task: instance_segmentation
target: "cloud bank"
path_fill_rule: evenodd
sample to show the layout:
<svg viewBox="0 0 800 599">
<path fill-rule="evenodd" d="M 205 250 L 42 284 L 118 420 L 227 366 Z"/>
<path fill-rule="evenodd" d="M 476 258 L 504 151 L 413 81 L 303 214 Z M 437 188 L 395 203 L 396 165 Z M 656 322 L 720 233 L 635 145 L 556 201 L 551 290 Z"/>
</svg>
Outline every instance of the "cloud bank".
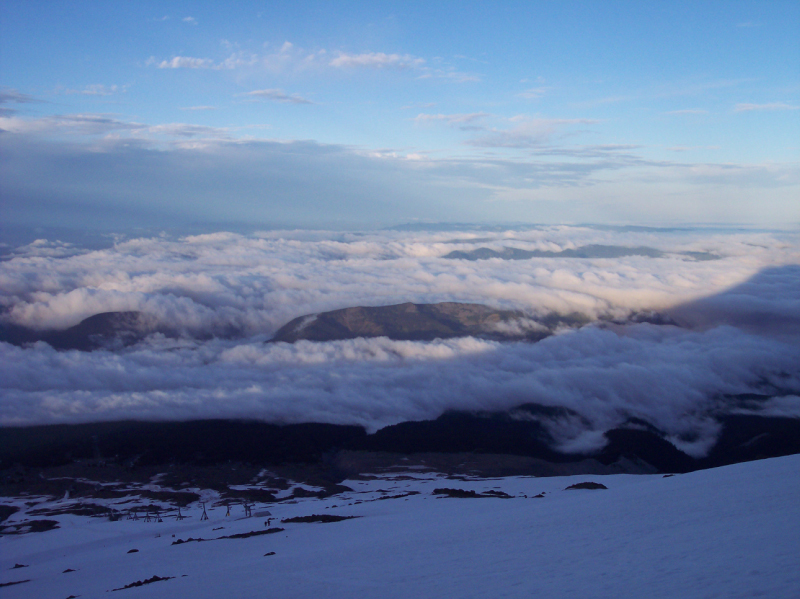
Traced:
<svg viewBox="0 0 800 599">
<path fill-rule="evenodd" d="M 602 432 L 635 417 L 650 422 L 686 451 L 700 456 L 717 438 L 716 416 L 739 411 L 800 416 L 800 244 L 796 233 L 620 230 L 582 227 L 541 227 L 520 230 L 346 233 L 303 231 L 129 239 L 104 250 L 91 251 L 43 240 L 14 250 L 0 265 L 0 289 L 4 321 L 43 329 L 68 327 L 95 313 L 137 309 L 187 331 L 186 339 L 168 339 L 157 334 L 123 351 L 57 352 L 42 342 L 22 348 L 0 343 L 0 421 L 3 425 L 126 419 L 254 418 L 274 422 L 325 422 L 362 425 L 371 430 L 402 421 L 434 418 L 447 409 L 499 410 L 530 402 L 572 408 L 580 418 L 548 422 L 561 450 L 578 451 L 602 445 Z M 539 343 L 501 343 L 472 338 L 419 342 L 394 341 L 384 338 L 326 342 L 265 343 L 278 328 L 296 316 L 355 305 L 384 305 L 403 302 L 463 301 L 524 310 L 531 315 L 579 312 L 594 323 L 550 337 Z M 659 257 L 633 256 L 611 259 L 449 260 L 442 257 L 454 249 L 505 247 L 559 251 L 592 243 L 655 247 L 665 253 Z M 628 322 L 630 315 L 650 311 L 668 313 L 683 327 Z M 245 332 L 239 339 L 203 338 L 232 325 Z M 735 397 L 745 393 L 775 397 L 756 404 Z M 696 260 L 684 252 L 709 252 L 721 257 L 717 260 Z"/>
</svg>

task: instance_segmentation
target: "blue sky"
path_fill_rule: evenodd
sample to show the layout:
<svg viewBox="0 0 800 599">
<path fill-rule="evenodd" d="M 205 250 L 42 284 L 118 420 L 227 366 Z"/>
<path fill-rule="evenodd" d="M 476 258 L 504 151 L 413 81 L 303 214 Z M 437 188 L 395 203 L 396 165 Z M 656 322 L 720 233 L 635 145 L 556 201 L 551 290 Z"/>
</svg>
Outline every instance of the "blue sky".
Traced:
<svg viewBox="0 0 800 599">
<path fill-rule="evenodd" d="M 128 226 L 252 225 L 348 228 L 380 226 L 412 221 L 683 224 L 714 223 L 786 227 L 800 223 L 800 10 L 796 2 L 505 2 L 498 5 L 466 2 L 240 2 L 232 6 L 190 2 L 82 3 L 4 2 L 0 18 L 0 193 L 4 226 L 57 225 L 110 229 Z"/>
</svg>

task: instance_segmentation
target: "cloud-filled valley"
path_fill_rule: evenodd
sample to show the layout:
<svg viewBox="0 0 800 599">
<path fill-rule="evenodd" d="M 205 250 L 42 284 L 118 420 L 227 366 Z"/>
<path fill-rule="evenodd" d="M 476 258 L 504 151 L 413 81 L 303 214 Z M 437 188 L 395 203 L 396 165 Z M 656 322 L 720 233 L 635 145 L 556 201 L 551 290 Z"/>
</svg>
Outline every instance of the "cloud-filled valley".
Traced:
<svg viewBox="0 0 800 599">
<path fill-rule="evenodd" d="M 279 423 L 318 422 L 361 425 L 371 431 L 402 421 L 435 418 L 447 410 L 507 410 L 526 403 L 567 407 L 577 414 L 544 423 L 561 451 L 585 451 L 603 446 L 603 432 L 637 418 L 656 427 L 685 452 L 701 456 L 716 439 L 719 415 L 740 412 L 800 417 L 800 244 L 796 233 L 704 230 L 648 230 L 558 226 L 509 229 L 343 233 L 301 231 L 119 239 L 109 248 L 96 251 L 44 240 L 8 251 L 0 265 L 0 297 L 3 323 L 42 330 L 65 329 L 96 313 L 139 311 L 182 332 L 178 338 L 155 334 L 130 347 L 86 352 L 56 350 L 42 342 L 20 346 L 0 342 L 0 423 L 7 425 L 135 419 L 249 418 Z M 553 313 L 582 315 L 590 324 L 560 329 L 539 343 L 505 342 L 473 337 L 403 342 L 382 337 L 320 342 L 268 343 L 277 329 L 298 316 L 354 306 L 382 306 L 402 303 L 466 302 L 522 311 L 533 320 Z M 446 255 L 482 248 L 539 252 L 529 259 L 452 259 Z M 651 254 L 582 258 L 568 251 L 590 246 L 654 249 Z M 662 321 L 638 317 L 658 313 Z"/>
</svg>

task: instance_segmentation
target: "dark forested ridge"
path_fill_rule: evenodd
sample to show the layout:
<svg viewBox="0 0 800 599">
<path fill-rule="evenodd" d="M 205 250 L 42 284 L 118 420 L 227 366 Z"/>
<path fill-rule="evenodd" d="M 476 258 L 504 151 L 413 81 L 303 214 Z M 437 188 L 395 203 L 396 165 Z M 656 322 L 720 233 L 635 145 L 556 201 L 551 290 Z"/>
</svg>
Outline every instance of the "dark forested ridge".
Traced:
<svg viewBox="0 0 800 599">
<path fill-rule="evenodd" d="M 535 416 L 547 417 L 549 408 L 530 405 L 516 409 L 528 410 L 534 417 L 521 419 L 513 412 L 472 413 L 448 412 L 434 420 L 399 423 L 368 435 L 362 427 L 314 423 L 281 425 L 250 421 L 206 420 L 183 422 L 121 422 L 0 428 L 0 471 L 19 465 L 26 467 L 50 467 L 78 461 L 115 462 L 129 467 L 167 463 L 206 465 L 232 461 L 258 465 L 329 462 L 337 452 L 380 452 L 395 455 L 471 453 L 530 457 L 553 464 L 568 464 L 590 459 L 607 466 L 623 459 L 642 465 L 642 471 L 681 472 L 762 458 L 800 453 L 800 419 L 740 415 L 723 417 L 719 440 L 706 457 L 696 459 L 677 449 L 660 431 L 637 422 L 605 432 L 607 443 L 603 450 L 578 454 L 558 452 L 544 425 Z"/>
</svg>

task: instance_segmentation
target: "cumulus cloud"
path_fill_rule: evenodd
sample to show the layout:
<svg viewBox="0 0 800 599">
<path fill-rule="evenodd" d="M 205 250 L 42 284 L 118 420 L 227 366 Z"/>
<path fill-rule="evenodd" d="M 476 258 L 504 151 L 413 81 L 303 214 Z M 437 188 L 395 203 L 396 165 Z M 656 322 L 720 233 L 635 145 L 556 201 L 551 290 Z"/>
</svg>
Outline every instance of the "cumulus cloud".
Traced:
<svg viewBox="0 0 800 599">
<path fill-rule="evenodd" d="M 283 89 L 264 89 L 260 90 L 256 90 L 243 94 L 246 96 L 257 99 L 264 99 L 282 103 L 301 104 L 315 104 L 310 100 L 304 98 L 297 94 L 287 94 Z"/>
<path fill-rule="evenodd" d="M 632 230 L 573 227 L 538 227 L 513 230 L 332 233 L 310 231 L 206 234 L 180 238 L 132 238 L 95 252 L 44 240 L 14 250 L 0 265 L 0 300 L 5 321 L 36 328 L 64 328 L 99 312 L 137 310 L 194 335 L 176 340 L 157 334 L 137 345 L 121 351 L 57 352 L 42 342 L 23 348 L 0 343 L 0 425 L 126 419 L 253 418 L 277 422 L 313 421 L 362 425 L 372 430 L 401 421 L 434 418 L 447 409 L 500 410 L 530 402 L 571 408 L 582 417 L 546 423 L 561 449 L 575 451 L 596 448 L 604 432 L 632 417 L 652 422 L 684 450 L 699 456 L 712 444 L 718 431 L 713 417 L 741 411 L 800 416 L 796 395 L 800 392 L 800 241 L 795 233 L 769 233 Z M 567 330 L 538 343 L 501 343 L 472 338 L 414 342 L 379 338 L 329 342 L 265 343 L 276 329 L 299 315 L 356 305 L 384 305 L 404 302 L 463 301 L 524 310 L 530 317 L 513 325 L 535 329 L 542 314 L 580 312 L 595 322 L 578 330 Z M 517 247 L 555 252 L 595 243 L 654 247 L 664 253 L 659 257 L 633 256 L 611 259 L 450 260 L 442 257 L 454 249 Z M 631 314 L 655 311 L 670 314 L 682 327 L 624 323 Z M 737 394 L 761 393 L 778 397 L 760 407 L 742 404 Z M 232 328 L 243 332 L 238 339 L 207 337 Z M 709 253 L 721 259 L 696 259 Z"/>
<path fill-rule="evenodd" d="M 796 366 L 800 355 L 795 343 L 783 343 L 724 327 L 705 332 L 689 332 L 636 324 L 622 333 L 590 327 L 533 344 L 498 344 L 472 339 L 417 343 L 378 339 L 323 343 L 278 344 L 205 342 L 200 344 L 174 343 L 156 339 L 129 352 L 58 353 L 43 344 L 26 350 L 0 343 L 0 368 L 4 383 L 0 420 L 4 425 L 40 422 L 76 422 L 121 419 L 253 418 L 276 422 L 312 421 L 362 425 L 372 430 L 401 421 L 434 418 L 447 409 L 504 410 L 529 402 L 574 409 L 582 419 L 547 423 L 561 449 L 577 451 L 597 448 L 601 432 L 622 424 L 631 416 L 653 423 L 689 454 L 701 455 L 713 442 L 718 431 L 712 417 L 743 408 L 728 397 L 741 393 L 782 391 L 784 398 L 779 408 L 793 416 L 800 416 L 800 405 L 785 396 L 800 389 Z"/>
</svg>

